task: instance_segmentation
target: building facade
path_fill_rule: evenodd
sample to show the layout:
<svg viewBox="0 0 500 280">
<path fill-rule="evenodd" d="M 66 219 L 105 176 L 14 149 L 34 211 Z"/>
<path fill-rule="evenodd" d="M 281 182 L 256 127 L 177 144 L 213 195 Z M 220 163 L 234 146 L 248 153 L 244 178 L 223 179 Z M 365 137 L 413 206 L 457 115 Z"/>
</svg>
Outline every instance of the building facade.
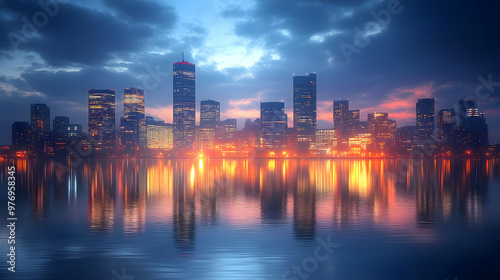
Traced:
<svg viewBox="0 0 500 280">
<path fill-rule="evenodd" d="M 220 121 L 220 102 L 212 100 L 204 100 L 200 102 L 200 127 L 207 128 L 211 128 L 215 129 L 219 123 Z"/>
<path fill-rule="evenodd" d="M 30 137 L 30 148 L 34 151 L 36 155 L 40 155 L 44 153 L 45 141 L 49 134 L 50 130 L 50 108 L 45 104 L 31 104 L 30 117 L 30 124 L 31 128 Z"/>
<path fill-rule="evenodd" d="M 115 91 L 112 89 L 89 89 L 88 94 L 88 133 L 93 139 L 94 146 L 97 151 L 103 150 L 112 151 L 115 147 Z"/>
<path fill-rule="evenodd" d="M 424 141 L 428 141 L 434 138 L 435 111 L 434 98 L 426 98 L 424 99 L 418 99 L 418 102 L 416 104 L 416 124 L 418 132 L 418 139 L 420 142 Z"/>
<path fill-rule="evenodd" d="M 284 102 L 260 102 L 260 122 L 261 126 L 260 137 L 260 147 L 269 150 L 277 150 L 286 148 L 287 132 L 287 115 L 284 109 Z"/>
<path fill-rule="evenodd" d="M 135 88 L 126 88 L 124 91 L 124 116 L 121 120 L 120 124 L 122 148 L 126 150 L 136 150 L 144 148 L 147 146 L 147 139 L 145 117 L 145 94 L 144 90 Z"/>
</svg>

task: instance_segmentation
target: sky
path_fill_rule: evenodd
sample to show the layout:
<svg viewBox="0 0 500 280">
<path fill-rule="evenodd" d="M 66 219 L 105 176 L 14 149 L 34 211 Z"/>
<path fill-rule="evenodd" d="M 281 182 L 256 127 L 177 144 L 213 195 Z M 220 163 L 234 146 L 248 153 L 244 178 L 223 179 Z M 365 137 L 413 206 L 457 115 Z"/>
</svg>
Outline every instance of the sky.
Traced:
<svg viewBox="0 0 500 280">
<path fill-rule="evenodd" d="M 86 131 L 88 89 L 115 89 L 117 122 L 123 111 L 123 89 L 129 87 L 138 87 L 146 90 L 146 114 L 172 123 L 172 64 L 181 60 L 181 51 L 185 52 L 185 60 L 196 64 L 196 90 L 197 122 L 199 122 L 199 101 L 209 99 L 221 101 L 221 119 L 238 118 L 238 128 L 243 128 L 245 119 L 259 117 L 259 102 L 284 101 L 290 125 L 292 121 L 292 76 L 317 72 L 317 98 L 318 128 L 333 128 L 333 100 L 349 99 L 351 109 L 360 109 L 362 121 L 371 112 L 385 112 L 401 126 L 415 124 L 415 103 L 420 98 L 435 97 L 436 110 L 454 107 L 460 99 L 476 97 L 489 125 L 490 143 L 500 142 L 500 72 L 500 2 L 493 0 L 463 1 L 373 0 L 303 1 L 281 0 L 252 0 L 132 1 L 128 0 L 42 1 L 0 1 L 0 145 L 10 145 L 12 122 L 29 121 L 30 103 L 47 103 L 51 110 L 51 116 L 69 116 L 71 123 L 80 123 Z"/>
</svg>

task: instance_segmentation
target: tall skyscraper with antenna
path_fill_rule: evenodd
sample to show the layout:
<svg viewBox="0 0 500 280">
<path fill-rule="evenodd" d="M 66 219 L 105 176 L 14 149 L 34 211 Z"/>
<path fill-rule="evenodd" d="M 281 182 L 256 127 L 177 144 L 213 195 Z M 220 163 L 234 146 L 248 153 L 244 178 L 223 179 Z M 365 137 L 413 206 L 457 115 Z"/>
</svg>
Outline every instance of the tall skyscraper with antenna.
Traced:
<svg viewBox="0 0 500 280">
<path fill-rule="evenodd" d="M 187 149 L 192 149 L 195 138 L 195 64 L 189 63 L 184 60 L 184 52 L 182 52 L 182 61 L 173 64 L 173 122 L 174 144 L 174 148 Z"/>
</svg>

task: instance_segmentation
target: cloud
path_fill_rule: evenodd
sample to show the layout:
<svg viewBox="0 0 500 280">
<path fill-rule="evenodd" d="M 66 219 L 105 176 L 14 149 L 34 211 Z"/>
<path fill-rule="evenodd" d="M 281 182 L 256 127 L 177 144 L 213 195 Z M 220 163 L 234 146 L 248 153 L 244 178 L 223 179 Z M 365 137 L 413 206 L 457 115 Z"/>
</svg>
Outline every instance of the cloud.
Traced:
<svg viewBox="0 0 500 280">
<path fill-rule="evenodd" d="M 253 119 L 260 118 L 260 109 L 248 109 L 232 108 L 221 113 L 221 117 L 227 118 L 246 119 Z"/>
</svg>

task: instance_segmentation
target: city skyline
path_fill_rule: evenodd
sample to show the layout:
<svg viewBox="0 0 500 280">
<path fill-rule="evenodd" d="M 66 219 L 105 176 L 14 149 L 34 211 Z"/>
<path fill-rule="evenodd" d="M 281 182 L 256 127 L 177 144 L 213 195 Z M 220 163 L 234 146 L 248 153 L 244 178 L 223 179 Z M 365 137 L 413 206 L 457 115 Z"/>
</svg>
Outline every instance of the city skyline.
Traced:
<svg viewBox="0 0 500 280">
<path fill-rule="evenodd" d="M 375 22 L 388 11 L 387 2 L 368 1 L 334 3 L 318 2 L 311 3 L 291 2 L 288 9 L 282 9 L 280 2 L 270 3 L 266 1 L 198 2 L 194 5 L 179 3 L 172 5 L 150 1 L 135 6 L 127 2 L 119 6 L 111 1 L 61 4 L 56 14 L 42 27 L 37 27 L 38 34 L 18 43 L 15 51 L 11 42 L 12 34 L 23 36 L 23 16 L 30 20 L 36 12 L 44 10 L 36 2 L 19 4 L 16 0 L 2 3 L 5 16 L 0 19 L 6 28 L 2 31 L 1 60 L 4 66 L 0 73 L 1 109 L 6 114 L 0 125 L 0 144 L 10 144 L 10 125 L 15 121 L 29 121 L 29 104 L 47 103 L 54 115 L 65 116 L 72 114 L 72 122 L 81 124 L 87 129 L 85 92 L 89 87 L 114 89 L 119 93 L 129 86 L 146 90 L 146 112 L 172 124 L 172 63 L 178 62 L 181 50 L 186 50 L 186 60 L 197 64 L 197 100 L 215 99 L 221 102 L 221 119 L 236 119 L 240 130 L 247 118 L 259 118 L 259 102 L 284 101 L 290 127 L 293 122 L 292 76 L 317 72 L 317 129 L 332 128 L 332 100 L 349 99 L 351 107 L 360 110 L 360 119 L 366 120 L 368 113 L 375 111 L 387 112 L 400 125 L 415 124 L 414 106 L 418 99 L 434 97 L 438 109 L 453 107 L 457 100 L 469 98 L 480 86 L 480 107 L 484 111 L 489 125 L 493 127 L 500 125 L 499 101 L 495 87 L 499 79 L 497 43 L 493 35 L 498 29 L 493 12 L 498 4 L 490 1 L 477 2 L 474 6 L 463 3 L 420 3 L 402 1 L 386 26 L 369 34 L 369 41 L 360 47 L 353 44 L 358 29 L 363 31 L 367 23 Z M 473 14 L 483 20 L 466 23 L 448 12 L 447 6 L 452 4 L 457 14 Z M 490 142 L 500 142 L 500 131 L 491 130 Z M 117 116 L 121 115 L 123 96 L 117 95 Z M 341 47 L 354 46 L 348 61 Z M 426 24 L 414 25 L 425 11 Z M 75 31 L 70 34 L 59 26 L 66 26 Z M 458 33 L 447 32 L 452 28 L 462 31 Z M 134 17 L 137 13 L 151 15 Z M 80 26 L 84 20 L 89 26 Z"/>
<path fill-rule="evenodd" d="M 88 133 L 82 134 L 81 124 L 71 124 L 69 116 L 55 116 L 50 129 L 50 108 L 45 104 L 31 104 L 31 123 L 15 121 L 12 125 L 12 156 L 58 157 L 72 154 L 71 149 L 96 150 L 94 157 L 124 156 L 153 157 L 172 156 L 191 156 L 199 152 L 203 156 L 204 149 L 210 156 L 275 156 L 277 152 L 281 156 L 343 156 L 370 157 L 407 155 L 422 156 L 451 156 L 470 155 L 497 156 L 498 146 L 489 143 L 489 131 L 484 112 L 480 111 L 478 99 L 461 99 L 450 109 L 440 109 L 436 117 L 435 98 L 418 99 L 415 105 L 416 124 L 412 126 L 397 126 L 397 122 L 386 112 L 375 111 L 368 114 L 366 121 L 360 119 L 359 109 L 350 109 L 348 100 L 333 100 L 333 129 L 316 129 L 316 73 L 305 76 L 293 76 L 294 124 L 290 128 L 284 102 L 260 102 L 260 118 L 246 120 L 243 130 L 237 130 L 237 119 L 220 120 L 220 102 L 211 99 L 200 101 L 199 126 L 195 126 L 195 65 L 185 61 L 182 52 L 182 61 L 173 64 L 174 72 L 174 103 L 176 107 L 173 117 L 176 122 L 169 124 L 145 115 L 145 90 L 136 88 L 126 88 L 123 92 L 124 100 L 120 128 L 116 130 L 115 93 L 114 89 L 88 89 Z"/>
</svg>

